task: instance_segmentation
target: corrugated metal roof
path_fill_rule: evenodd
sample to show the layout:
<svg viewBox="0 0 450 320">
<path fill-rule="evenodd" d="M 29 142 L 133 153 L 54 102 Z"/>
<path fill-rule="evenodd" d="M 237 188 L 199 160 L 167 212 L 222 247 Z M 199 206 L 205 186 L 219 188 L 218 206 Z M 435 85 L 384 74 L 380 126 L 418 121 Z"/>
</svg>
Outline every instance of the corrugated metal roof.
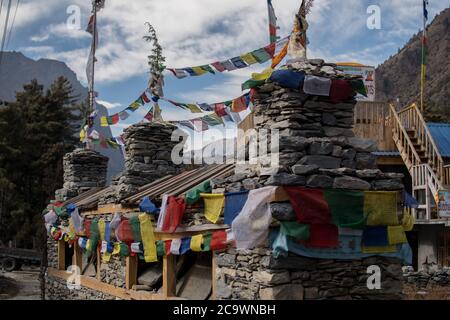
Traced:
<svg viewBox="0 0 450 320">
<path fill-rule="evenodd" d="M 437 145 L 437 147 L 439 151 L 443 157 L 450 157 L 450 124 L 442 123 L 427 123 L 427 125 L 434 140 Z"/>
</svg>

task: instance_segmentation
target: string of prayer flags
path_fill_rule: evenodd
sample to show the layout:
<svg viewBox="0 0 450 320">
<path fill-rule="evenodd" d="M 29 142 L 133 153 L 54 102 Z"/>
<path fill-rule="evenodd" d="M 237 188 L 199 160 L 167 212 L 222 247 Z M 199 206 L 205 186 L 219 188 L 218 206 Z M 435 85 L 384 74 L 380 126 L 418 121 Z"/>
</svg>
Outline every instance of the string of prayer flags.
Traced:
<svg viewBox="0 0 450 320">
<path fill-rule="evenodd" d="M 202 193 L 199 195 L 203 198 L 204 202 L 204 213 L 207 220 L 213 223 L 217 223 L 225 203 L 225 198 L 224 194 L 212 194 Z"/>
<path fill-rule="evenodd" d="M 148 196 L 147 196 L 143 198 L 139 205 L 139 208 L 141 212 L 152 214 L 156 213 L 158 210 L 155 204 L 150 200 Z"/>
<path fill-rule="evenodd" d="M 258 63 L 262 64 L 272 59 L 276 53 L 278 47 L 284 48 L 288 42 L 289 36 L 277 41 L 276 42 L 276 25 L 274 30 L 271 26 L 272 33 L 273 32 L 271 39 L 275 41 L 265 47 L 222 61 L 218 61 L 204 65 L 194 67 L 176 68 L 165 68 L 178 79 L 186 78 L 188 76 L 200 76 L 206 74 L 215 74 L 216 72 L 233 71 L 239 69 L 245 68 L 251 65 Z"/>
<path fill-rule="evenodd" d="M 202 250 L 203 235 L 199 234 L 192 237 L 190 243 L 190 249 L 194 252 L 201 252 Z"/>
<path fill-rule="evenodd" d="M 227 245 L 227 234 L 225 230 L 221 230 L 213 233 L 212 236 L 210 245 L 210 249 L 213 251 L 226 249 Z"/>
<path fill-rule="evenodd" d="M 281 87 L 285 88 L 298 89 L 302 86 L 301 85 L 305 80 L 305 73 L 303 72 L 298 72 L 291 70 L 275 70 L 270 77 L 270 81 L 278 83 Z"/>
<path fill-rule="evenodd" d="M 270 43 L 275 43 L 277 40 L 277 17 L 276 17 L 274 8 L 271 0 L 267 0 L 268 9 L 269 23 L 269 29 Z"/>
<path fill-rule="evenodd" d="M 102 116 L 100 119 L 100 125 L 104 127 L 117 124 L 122 120 L 126 120 L 129 116 L 129 112 L 134 112 L 138 109 L 146 104 L 150 103 L 152 101 L 157 102 L 160 98 L 150 94 L 150 93 L 146 91 L 141 94 L 139 98 L 132 103 L 125 109 L 121 111 L 110 116 Z"/>
<path fill-rule="evenodd" d="M 248 191 L 240 191 L 242 192 L 226 193 L 225 196 L 224 219 L 224 223 L 231 226 L 233 221 L 238 215 L 241 211 L 247 201 L 248 197 Z"/>
<path fill-rule="evenodd" d="M 190 247 L 191 237 L 186 237 L 181 240 L 180 251 L 180 255 L 183 255 L 190 251 Z"/>
</svg>

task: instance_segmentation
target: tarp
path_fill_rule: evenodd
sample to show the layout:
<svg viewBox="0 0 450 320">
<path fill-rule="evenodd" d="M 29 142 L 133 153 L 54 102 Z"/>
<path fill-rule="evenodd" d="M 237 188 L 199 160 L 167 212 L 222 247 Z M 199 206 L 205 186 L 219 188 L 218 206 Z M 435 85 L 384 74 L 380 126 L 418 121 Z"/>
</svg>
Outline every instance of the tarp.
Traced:
<svg viewBox="0 0 450 320">
<path fill-rule="evenodd" d="M 276 187 L 271 186 L 252 190 L 249 193 L 248 199 L 240 213 L 235 219 L 232 224 L 232 230 L 235 236 L 237 250 L 250 249 L 255 247 L 267 240 L 270 224 L 272 220 L 272 216 L 270 210 L 269 203 L 276 191 Z"/>
<path fill-rule="evenodd" d="M 225 196 L 224 219 L 224 223 L 231 226 L 232 222 L 241 211 L 245 204 L 248 198 L 248 191 L 243 191 L 239 192 L 231 193 L 226 193 Z"/>
<path fill-rule="evenodd" d="M 412 265 L 412 251 L 410 246 L 406 243 L 396 246 L 396 252 L 392 253 L 381 253 L 366 254 L 362 252 L 361 242 L 362 238 L 359 236 L 353 236 L 339 235 L 339 247 L 334 249 L 324 249 L 308 248 L 294 240 L 291 239 L 277 229 L 271 233 L 271 239 L 273 251 L 273 255 L 276 257 L 287 256 L 288 252 L 291 252 L 297 255 L 311 258 L 324 259 L 347 260 L 358 260 L 375 255 L 402 259 L 406 265 Z"/>
</svg>

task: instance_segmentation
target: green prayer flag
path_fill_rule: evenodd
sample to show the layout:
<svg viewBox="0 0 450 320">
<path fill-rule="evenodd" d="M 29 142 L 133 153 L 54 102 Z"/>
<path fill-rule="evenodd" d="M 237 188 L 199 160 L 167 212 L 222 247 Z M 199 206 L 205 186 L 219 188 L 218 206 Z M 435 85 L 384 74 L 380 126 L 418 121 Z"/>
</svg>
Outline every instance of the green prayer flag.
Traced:
<svg viewBox="0 0 450 320">
<path fill-rule="evenodd" d="M 193 188 L 189 190 L 186 194 L 186 203 L 189 204 L 193 204 L 197 202 L 200 198 L 200 193 L 210 193 L 212 189 L 211 188 L 210 180 L 207 180 Z"/>
<path fill-rule="evenodd" d="M 356 191 L 328 190 L 324 190 L 324 196 L 327 202 L 334 224 L 342 228 L 363 229 L 366 225 L 366 220 L 367 218 L 364 214 L 364 192 Z"/>
<path fill-rule="evenodd" d="M 166 254 L 165 249 L 165 245 L 164 241 L 160 240 L 158 240 L 156 244 L 157 254 L 157 256 L 164 256 Z"/>
<path fill-rule="evenodd" d="M 122 257 L 126 257 L 129 256 L 129 249 L 126 243 L 120 243 L 120 254 Z"/>
<path fill-rule="evenodd" d="M 287 235 L 296 239 L 307 240 L 309 239 L 310 235 L 309 225 L 299 223 L 295 221 L 293 222 L 280 222 L 280 224 L 281 232 Z"/>
<path fill-rule="evenodd" d="M 265 80 L 256 80 L 250 79 L 248 80 L 242 84 L 242 90 L 245 90 L 254 88 L 259 86 L 265 83 Z"/>
<path fill-rule="evenodd" d="M 90 230 L 89 232 L 90 236 L 89 238 L 91 242 L 91 251 L 87 252 L 87 253 L 88 258 L 91 254 L 91 252 L 96 252 L 100 236 L 99 228 L 98 225 L 98 221 L 97 219 L 93 219 L 91 222 L 90 226 Z"/>
<path fill-rule="evenodd" d="M 215 74 L 215 71 L 209 66 L 211 65 L 202 65 L 204 66 L 200 66 L 200 68 L 210 73 Z"/>
<path fill-rule="evenodd" d="M 353 90 L 358 93 L 366 97 L 368 97 L 366 85 L 365 87 L 363 80 L 359 79 L 357 80 L 352 80 L 351 83 Z"/>
<path fill-rule="evenodd" d="M 203 236 L 203 251 L 206 252 L 211 250 L 210 247 L 212 238 L 212 234 L 213 233 L 209 232 Z"/>
<path fill-rule="evenodd" d="M 136 242 L 141 242 L 142 238 L 141 240 L 140 223 L 139 218 L 136 216 L 129 218 L 129 222 L 132 228 L 134 240 Z"/>
</svg>

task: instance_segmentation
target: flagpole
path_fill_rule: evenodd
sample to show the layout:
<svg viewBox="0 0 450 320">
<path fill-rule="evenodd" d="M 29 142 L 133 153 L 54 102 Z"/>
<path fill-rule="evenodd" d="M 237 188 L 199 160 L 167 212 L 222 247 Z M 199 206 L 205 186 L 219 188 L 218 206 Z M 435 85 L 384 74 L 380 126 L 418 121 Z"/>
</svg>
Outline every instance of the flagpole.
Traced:
<svg viewBox="0 0 450 320">
<path fill-rule="evenodd" d="M 89 110 L 89 114 L 94 111 L 94 100 L 95 96 L 94 89 L 94 84 L 95 64 L 95 60 L 96 44 L 97 38 L 96 40 L 97 26 L 97 9 L 96 0 L 93 0 L 93 18 L 94 16 L 93 33 L 92 54 L 92 70 L 90 82 L 91 84 L 89 89 L 90 93 Z"/>
<path fill-rule="evenodd" d="M 422 46 L 422 50 L 421 71 L 421 101 L 420 105 L 421 111 L 422 113 L 424 109 L 424 95 L 426 71 L 425 68 L 425 47 L 427 39 L 426 38 L 426 4 L 424 1 L 423 6 L 423 25 Z"/>
</svg>

